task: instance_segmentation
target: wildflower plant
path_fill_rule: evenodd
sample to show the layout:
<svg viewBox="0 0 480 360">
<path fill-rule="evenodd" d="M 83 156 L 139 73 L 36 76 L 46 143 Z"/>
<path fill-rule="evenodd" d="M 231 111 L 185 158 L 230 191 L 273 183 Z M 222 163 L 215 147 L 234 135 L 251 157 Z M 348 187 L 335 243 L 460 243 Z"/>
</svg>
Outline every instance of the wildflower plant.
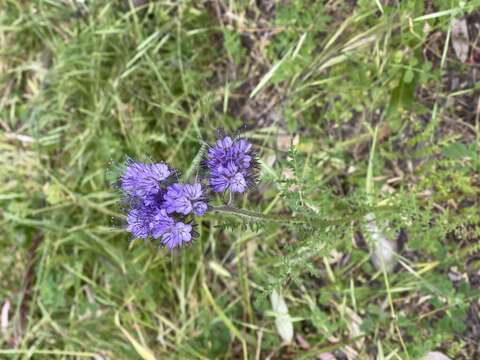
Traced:
<svg viewBox="0 0 480 360">
<path fill-rule="evenodd" d="M 179 171 L 168 164 L 162 163 L 143 163 L 129 159 L 123 172 L 118 181 L 119 188 L 122 194 L 122 202 L 126 211 L 127 224 L 126 228 L 135 238 L 160 240 L 160 244 L 171 250 L 182 245 L 190 243 L 196 237 L 195 226 L 195 218 L 204 216 L 210 210 L 243 213 L 240 209 L 231 208 L 234 194 L 242 194 L 257 183 L 257 155 L 249 141 L 239 137 L 222 136 L 213 145 L 209 145 L 201 165 L 202 170 L 194 181 L 190 183 L 182 183 L 179 179 Z M 209 200 L 214 196 L 219 193 L 228 195 L 228 203 L 223 207 L 217 207 L 209 206 Z"/>
<path fill-rule="evenodd" d="M 118 182 L 121 191 L 127 222 L 126 230 L 135 238 L 152 239 L 171 250 L 191 242 L 197 235 L 195 228 L 197 218 L 202 217 L 209 212 L 224 213 L 242 218 L 242 225 L 258 231 L 266 222 L 274 222 L 283 226 L 294 233 L 301 234 L 302 241 L 290 249 L 289 256 L 283 259 L 285 272 L 283 279 L 295 272 L 290 261 L 290 256 L 298 264 L 299 254 L 303 254 L 301 265 L 308 268 L 308 257 L 311 251 L 327 251 L 332 237 L 338 238 L 342 236 L 344 229 L 343 225 L 355 220 L 360 221 L 372 210 L 365 206 L 365 199 L 354 196 L 340 199 L 325 191 L 321 194 L 317 194 L 317 205 L 306 203 L 304 198 L 317 193 L 317 186 L 313 175 L 305 177 L 303 160 L 294 147 L 289 151 L 287 165 L 294 178 L 286 179 L 269 179 L 277 183 L 277 187 L 289 211 L 281 214 L 267 214 L 234 207 L 235 196 L 245 193 L 258 183 L 258 156 L 252 143 L 248 139 L 221 134 L 215 142 L 206 145 L 195 179 L 189 182 L 181 180 L 180 171 L 169 164 L 161 163 L 143 163 L 129 159 Z M 219 225 L 227 228 L 237 227 L 238 223 L 227 218 Z M 331 233 L 336 231 L 340 231 L 335 236 Z M 305 182 L 307 178 L 312 180 Z"/>
</svg>

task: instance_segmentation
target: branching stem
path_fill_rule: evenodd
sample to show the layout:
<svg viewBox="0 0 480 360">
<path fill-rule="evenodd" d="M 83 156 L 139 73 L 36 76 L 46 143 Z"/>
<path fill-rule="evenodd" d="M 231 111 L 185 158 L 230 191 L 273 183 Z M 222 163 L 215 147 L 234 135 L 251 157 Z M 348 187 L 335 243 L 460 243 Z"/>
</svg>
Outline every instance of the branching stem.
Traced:
<svg viewBox="0 0 480 360">
<path fill-rule="evenodd" d="M 276 215 L 264 214 L 248 210 L 242 209 L 237 208 L 229 205 L 224 205 L 220 206 L 211 206 L 212 211 L 224 213 L 228 213 L 252 219 L 258 219 L 262 220 L 279 222 L 283 222 L 306 223 L 305 219 L 301 219 L 293 216 L 287 215 Z"/>
<path fill-rule="evenodd" d="M 297 216 L 273 214 L 266 214 L 238 208 L 228 205 L 222 205 L 220 206 L 212 206 L 211 210 L 215 212 L 225 213 L 235 215 L 246 218 L 277 222 L 300 223 L 306 224 L 313 220 L 317 225 L 328 226 L 333 226 L 347 223 L 353 220 L 361 219 L 372 210 L 368 209 L 365 213 L 350 214 L 338 219 L 326 220 L 303 218 Z M 395 211 L 399 209 L 391 207 L 384 206 L 382 207 L 377 207 L 374 211 Z"/>
</svg>

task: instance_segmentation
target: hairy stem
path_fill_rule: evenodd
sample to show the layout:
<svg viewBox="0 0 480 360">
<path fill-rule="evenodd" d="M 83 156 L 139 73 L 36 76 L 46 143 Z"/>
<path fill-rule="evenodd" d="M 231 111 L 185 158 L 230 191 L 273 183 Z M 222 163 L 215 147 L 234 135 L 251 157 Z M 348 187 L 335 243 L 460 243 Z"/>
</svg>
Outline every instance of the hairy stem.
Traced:
<svg viewBox="0 0 480 360">
<path fill-rule="evenodd" d="M 326 220 L 310 219 L 306 217 L 301 217 L 289 215 L 266 214 L 238 208 L 228 205 L 222 205 L 220 206 L 211 206 L 211 211 L 230 214 L 251 219 L 256 219 L 266 221 L 280 222 L 297 223 L 302 223 L 306 224 L 312 221 L 314 221 L 316 225 L 330 226 L 344 224 L 354 220 L 362 219 L 366 214 L 373 210 L 368 208 L 365 212 L 349 214 L 341 218 L 337 219 Z M 396 208 L 385 206 L 375 208 L 375 211 L 381 211 L 385 212 L 398 210 Z"/>
<path fill-rule="evenodd" d="M 302 223 L 306 223 L 305 219 L 300 219 L 300 218 L 288 215 L 274 215 L 264 214 L 248 210 L 236 208 L 229 205 L 225 205 L 221 206 L 213 206 L 211 207 L 213 211 L 218 212 L 224 213 L 228 213 L 252 219 L 257 219 L 269 221 L 282 222 L 288 221 L 289 222 Z"/>
</svg>

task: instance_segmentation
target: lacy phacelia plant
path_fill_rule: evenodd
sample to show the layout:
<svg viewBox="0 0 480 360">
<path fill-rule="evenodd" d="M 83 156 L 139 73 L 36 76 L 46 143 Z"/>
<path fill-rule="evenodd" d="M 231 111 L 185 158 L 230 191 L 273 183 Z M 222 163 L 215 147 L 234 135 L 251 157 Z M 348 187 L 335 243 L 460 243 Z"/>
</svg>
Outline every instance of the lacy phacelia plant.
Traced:
<svg viewBox="0 0 480 360">
<path fill-rule="evenodd" d="M 203 216 L 209 209 L 234 212 L 238 210 L 240 215 L 246 215 L 245 211 L 233 208 L 228 205 L 221 207 L 209 207 L 208 200 L 214 193 L 229 193 L 230 202 L 234 193 L 243 193 L 256 182 L 257 163 L 256 156 L 251 143 L 244 139 L 225 136 L 207 149 L 206 157 L 202 163 L 205 169 L 204 176 L 196 179 L 193 183 L 182 184 L 178 182 L 178 171 L 164 163 L 147 164 L 128 160 L 126 168 L 119 182 L 127 212 L 127 229 L 134 237 L 144 239 L 150 238 L 160 239 L 161 243 L 171 249 L 192 241 L 196 234 L 194 227 L 194 218 Z"/>
</svg>

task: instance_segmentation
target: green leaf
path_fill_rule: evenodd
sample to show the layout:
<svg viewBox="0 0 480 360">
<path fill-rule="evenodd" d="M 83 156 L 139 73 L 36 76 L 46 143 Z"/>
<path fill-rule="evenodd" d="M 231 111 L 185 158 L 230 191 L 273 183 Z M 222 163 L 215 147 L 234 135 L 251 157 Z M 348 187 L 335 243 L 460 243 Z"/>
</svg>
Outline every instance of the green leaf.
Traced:
<svg viewBox="0 0 480 360">
<path fill-rule="evenodd" d="M 292 319 L 289 314 L 287 305 L 284 298 L 281 294 L 274 290 L 273 290 L 271 295 L 271 299 L 272 309 L 276 315 L 275 323 L 278 333 L 284 342 L 289 343 L 292 341 L 294 333 Z"/>
<path fill-rule="evenodd" d="M 464 144 L 462 143 L 453 143 L 443 148 L 442 153 L 444 156 L 450 159 L 458 159 L 468 157 L 474 157 L 475 153 L 474 154 L 475 149 L 473 147 L 469 148 Z"/>
</svg>

